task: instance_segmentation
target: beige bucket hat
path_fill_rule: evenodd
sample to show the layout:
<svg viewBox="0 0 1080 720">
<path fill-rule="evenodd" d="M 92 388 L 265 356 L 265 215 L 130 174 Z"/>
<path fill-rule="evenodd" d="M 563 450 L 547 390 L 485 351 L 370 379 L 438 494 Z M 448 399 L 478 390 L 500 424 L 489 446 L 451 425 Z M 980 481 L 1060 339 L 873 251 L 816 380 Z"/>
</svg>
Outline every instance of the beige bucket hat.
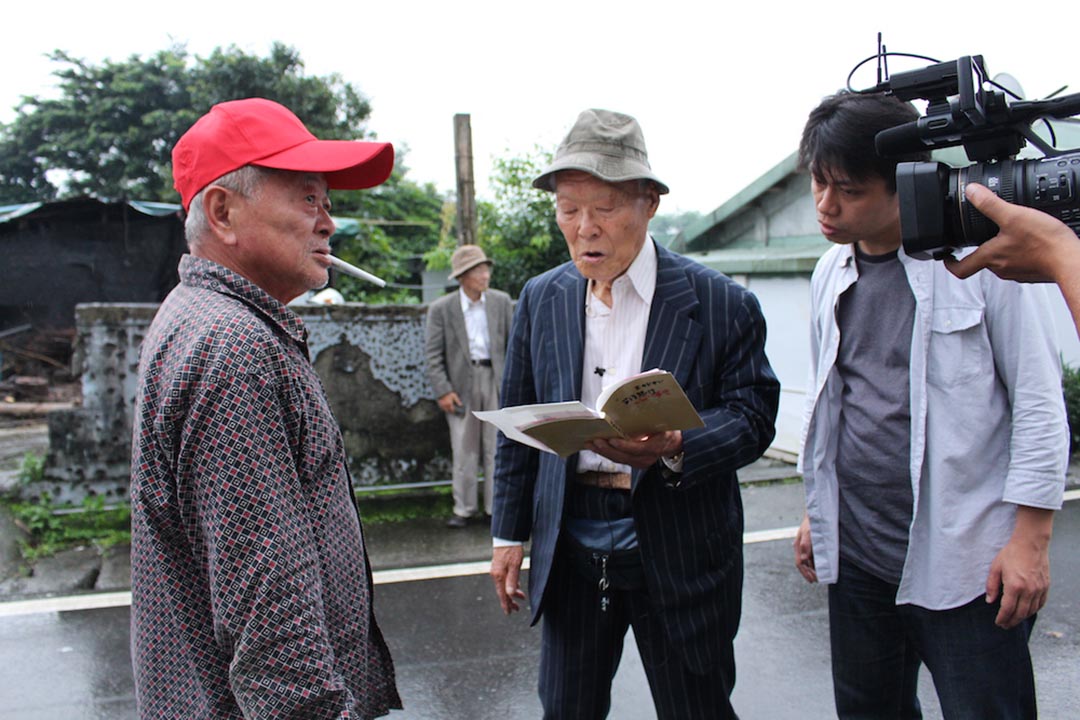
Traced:
<svg viewBox="0 0 1080 720">
<path fill-rule="evenodd" d="M 468 271 L 481 264 L 494 265 L 493 261 L 488 258 L 479 246 L 469 244 L 458 247 L 454 252 L 451 258 L 452 271 L 450 275 L 450 279 L 455 279 Z"/>
<path fill-rule="evenodd" d="M 621 113 L 599 109 L 590 109 L 582 112 L 558 148 L 553 162 L 533 183 L 533 187 L 543 190 L 554 191 L 553 177 L 556 172 L 567 170 L 580 170 L 612 183 L 645 178 L 656 183 L 660 194 L 668 194 L 669 188 L 651 170 L 642 131 L 635 118 Z"/>
</svg>

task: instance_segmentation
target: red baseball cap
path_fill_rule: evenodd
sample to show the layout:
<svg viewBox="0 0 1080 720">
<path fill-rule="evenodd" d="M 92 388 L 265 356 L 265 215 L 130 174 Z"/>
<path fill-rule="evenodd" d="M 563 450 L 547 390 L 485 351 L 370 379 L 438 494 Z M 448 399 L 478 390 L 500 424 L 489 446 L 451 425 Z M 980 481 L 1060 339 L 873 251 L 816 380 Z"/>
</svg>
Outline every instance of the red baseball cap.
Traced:
<svg viewBox="0 0 1080 720">
<path fill-rule="evenodd" d="M 180 138 L 172 151 L 174 187 L 180 194 L 185 212 L 196 194 L 221 176 L 247 165 L 292 171 L 323 173 L 331 189 L 359 189 L 373 187 L 385 181 L 393 170 L 394 152 L 391 143 L 317 139 L 289 109 L 273 101 L 261 98 L 249 98 L 216 104 Z"/>
</svg>

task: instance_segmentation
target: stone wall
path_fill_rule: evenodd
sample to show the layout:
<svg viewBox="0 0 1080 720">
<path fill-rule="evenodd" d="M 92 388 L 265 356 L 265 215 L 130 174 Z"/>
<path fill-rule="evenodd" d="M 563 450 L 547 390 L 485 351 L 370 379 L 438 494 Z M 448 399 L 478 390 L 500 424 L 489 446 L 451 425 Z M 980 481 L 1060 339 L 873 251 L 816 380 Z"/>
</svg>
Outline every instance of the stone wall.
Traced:
<svg viewBox="0 0 1080 720">
<path fill-rule="evenodd" d="M 343 433 L 356 486 L 443 481 L 450 478 L 450 454 L 447 427 L 426 379 L 423 348 L 426 306 L 373 306 L 351 304 L 295 308 L 308 327 L 310 352 Z M 129 486 L 131 429 L 140 344 L 158 306 L 152 304 L 80 304 L 76 309 L 77 338 L 74 365 L 82 380 L 82 406 L 49 414 L 50 447 L 43 483 L 33 490 L 46 490 L 54 501 L 77 503 L 90 494 L 124 499 Z"/>
</svg>

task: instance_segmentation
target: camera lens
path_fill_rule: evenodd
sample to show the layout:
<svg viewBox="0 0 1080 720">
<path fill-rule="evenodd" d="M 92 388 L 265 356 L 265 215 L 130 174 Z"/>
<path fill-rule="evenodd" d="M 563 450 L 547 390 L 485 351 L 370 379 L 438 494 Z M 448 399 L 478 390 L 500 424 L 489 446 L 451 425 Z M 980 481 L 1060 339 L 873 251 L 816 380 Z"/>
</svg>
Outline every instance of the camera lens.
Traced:
<svg viewBox="0 0 1080 720">
<path fill-rule="evenodd" d="M 995 236 L 998 231 L 997 225 L 978 211 L 966 200 L 963 190 L 967 183 L 972 182 L 986 186 L 1007 202 L 1016 203 L 1017 175 L 1022 174 L 1023 161 L 1006 160 L 998 163 L 986 164 L 975 164 L 965 168 L 954 170 L 950 173 L 950 184 L 956 188 L 956 195 L 959 201 L 958 205 L 959 221 L 958 225 L 964 245 L 978 245 Z"/>
<path fill-rule="evenodd" d="M 995 163 L 977 163 L 967 167 L 950 171 L 947 187 L 942 189 L 946 198 L 955 200 L 955 216 L 951 225 L 961 236 L 952 238 L 955 245 L 978 245 L 994 237 L 998 231 L 997 226 L 974 208 L 966 199 L 962 189 L 970 182 L 980 183 L 1008 202 L 1041 210 L 1062 220 L 1080 235 L 1080 198 L 1077 193 L 1078 188 L 1077 177 L 1080 166 L 1080 152 L 1047 158 L 1002 161 Z"/>
</svg>

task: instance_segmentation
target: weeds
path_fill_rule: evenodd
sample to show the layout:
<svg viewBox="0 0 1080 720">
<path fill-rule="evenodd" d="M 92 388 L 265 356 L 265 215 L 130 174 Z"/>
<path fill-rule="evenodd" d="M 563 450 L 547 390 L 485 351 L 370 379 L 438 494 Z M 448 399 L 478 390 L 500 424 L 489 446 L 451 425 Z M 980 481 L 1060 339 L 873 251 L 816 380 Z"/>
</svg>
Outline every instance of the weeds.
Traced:
<svg viewBox="0 0 1080 720">
<path fill-rule="evenodd" d="M 31 452 L 27 452 L 23 458 L 17 475 L 19 483 L 23 485 L 39 482 L 44 478 L 45 455 Z"/>
<path fill-rule="evenodd" d="M 15 523 L 30 536 L 19 545 L 24 559 L 29 563 L 65 549 L 82 545 L 92 544 L 102 549 L 130 541 L 130 509 L 126 504 L 107 508 L 102 497 L 87 497 L 79 508 L 60 508 L 54 505 L 46 494 L 37 503 L 7 503 Z"/>
</svg>

